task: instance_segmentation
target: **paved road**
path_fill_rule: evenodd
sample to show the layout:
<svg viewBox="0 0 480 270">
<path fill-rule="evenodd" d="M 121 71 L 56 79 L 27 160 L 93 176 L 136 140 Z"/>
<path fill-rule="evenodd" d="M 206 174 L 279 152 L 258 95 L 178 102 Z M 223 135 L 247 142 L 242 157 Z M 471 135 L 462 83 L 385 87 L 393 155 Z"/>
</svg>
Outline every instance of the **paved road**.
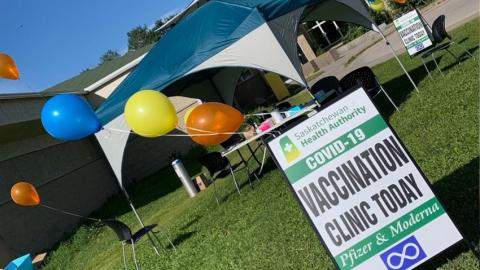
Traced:
<svg viewBox="0 0 480 270">
<path fill-rule="evenodd" d="M 479 0 L 443 0 L 431 5 L 422 11 L 422 14 L 430 25 L 437 17 L 443 14 L 446 16 L 446 23 L 447 29 L 451 29 L 461 25 L 470 20 L 479 16 Z M 347 61 L 355 54 L 362 50 L 362 48 L 357 48 L 351 52 L 327 67 L 321 68 L 324 72 L 321 77 L 309 82 L 312 84 L 320 78 L 331 75 L 341 78 L 350 71 L 365 65 L 372 66 L 383 62 L 393 57 L 390 50 L 383 41 L 380 41 L 356 57 L 354 61 L 346 65 Z M 388 39 L 397 53 L 401 53 L 405 51 L 404 47 L 397 32 L 394 31 L 386 37 Z"/>
</svg>

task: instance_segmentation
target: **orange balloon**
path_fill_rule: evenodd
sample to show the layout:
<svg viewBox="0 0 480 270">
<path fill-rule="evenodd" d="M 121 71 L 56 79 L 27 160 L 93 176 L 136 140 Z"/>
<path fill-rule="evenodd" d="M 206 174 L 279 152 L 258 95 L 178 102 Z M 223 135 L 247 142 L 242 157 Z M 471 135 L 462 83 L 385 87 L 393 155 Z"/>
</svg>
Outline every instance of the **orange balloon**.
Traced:
<svg viewBox="0 0 480 270">
<path fill-rule="evenodd" d="M 406 0 L 394 0 L 396 3 L 400 4 L 404 4 L 408 1 Z"/>
<path fill-rule="evenodd" d="M 14 61 L 11 57 L 6 54 L 2 53 L 0 53 L 0 77 L 1 77 L 14 80 L 18 80 L 19 78 L 19 72 Z"/>
<path fill-rule="evenodd" d="M 16 204 L 23 206 L 35 206 L 39 204 L 40 204 L 40 198 L 34 186 L 29 183 L 25 182 L 19 182 L 12 186 L 11 191 L 11 197 Z"/>
<path fill-rule="evenodd" d="M 186 125 L 187 131 L 191 136 L 192 140 L 202 145 L 214 145 L 222 143 L 232 136 L 232 134 L 204 135 L 204 134 L 221 133 L 232 133 L 238 130 L 241 126 L 244 120 L 244 116 L 241 112 L 234 108 L 225 104 L 214 102 L 208 102 L 210 103 L 205 103 L 198 106 L 189 114 Z"/>
</svg>

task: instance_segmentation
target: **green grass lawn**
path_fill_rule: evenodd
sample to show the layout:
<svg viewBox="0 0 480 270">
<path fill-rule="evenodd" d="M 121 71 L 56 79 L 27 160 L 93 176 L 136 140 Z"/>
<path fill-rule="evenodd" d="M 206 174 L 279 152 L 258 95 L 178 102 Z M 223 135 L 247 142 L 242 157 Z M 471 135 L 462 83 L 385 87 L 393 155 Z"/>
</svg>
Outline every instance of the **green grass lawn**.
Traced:
<svg viewBox="0 0 480 270">
<path fill-rule="evenodd" d="M 335 269 L 333 265 L 279 172 L 269 160 L 266 174 L 252 189 L 247 185 L 243 186 L 241 195 L 236 194 L 232 181 L 228 178 L 218 181 L 218 189 L 224 200 L 218 207 L 211 189 L 201 193 L 195 199 L 189 199 L 171 168 L 166 168 L 129 189 L 133 199 L 146 223 L 160 223 L 174 241 L 179 249 L 175 252 L 169 248 L 166 240 L 159 234 L 165 248 L 159 257 L 155 255 L 147 239 L 140 241 L 138 248 L 138 256 L 142 269 Z M 479 238 L 479 176 L 479 119 L 479 21 L 475 20 L 451 32 L 454 38 L 475 53 L 477 61 L 470 58 L 457 65 L 450 55 L 438 56 L 446 77 L 435 72 L 433 79 L 428 78 L 419 60 L 403 55 L 402 59 L 418 83 L 421 93 L 416 93 L 395 62 L 390 60 L 373 69 L 393 98 L 400 106 L 400 112 L 396 113 L 382 96 L 376 100 L 383 114 L 395 129 L 429 179 L 444 205 L 467 237 L 478 246 Z M 122 269 L 121 245 L 112 231 L 97 224 L 83 224 L 71 237 L 60 244 L 56 250 L 51 252 L 44 269 Z M 479 269 L 479 264 L 470 251 L 460 244 L 423 266 L 424 269 Z M 137 230 L 139 226 L 122 197 L 117 195 L 93 216 L 101 218 L 117 217 Z M 202 170 L 196 160 L 206 150 L 197 148 L 184 159 L 192 175 Z M 239 173 L 240 182 L 246 183 L 246 174 Z M 460 54 L 462 50 L 455 46 L 453 52 Z"/>
</svg>

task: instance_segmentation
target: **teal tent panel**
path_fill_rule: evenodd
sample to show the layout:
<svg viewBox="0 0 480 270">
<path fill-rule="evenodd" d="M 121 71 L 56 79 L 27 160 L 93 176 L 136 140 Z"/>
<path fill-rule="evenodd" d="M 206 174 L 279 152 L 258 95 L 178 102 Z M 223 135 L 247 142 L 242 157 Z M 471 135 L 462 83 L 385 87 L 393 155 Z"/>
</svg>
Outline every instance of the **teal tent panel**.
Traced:
<svg viewBox="0 0 480 270">
<path fill-rule="evenodd" d="M 371 20 L 363 0 L 211 0 L 184 18 L 159 41 L 145 57 L 136 68 L 117 88 L 107 100 L 97 109 L 96 114 L 104 125 L 123 113 L 124 105 L 130 96 L 143 89 L 153 89 L 161 91 L 176 81 L 188 75 L 197 67 L 241 39 L 254 30 L 267 22 L 277 40 L 297 70 L 297 74 L 301 74 L 301 65 L 296 56 L 296 38 L 292 34 L 294 27 L 299 21 L 312 19 L 319 20 L 337 20 L 357 23 L 369 27 Z M 287 36 L 283 31 L 287 28 L 292 32 Z M 329 1 L 336 5 L 327 5 Z M 242 66 L 241 62 L 238 66 Z"/>
<path fill-rule="evenodd" d="M 151 89 L 162 90 L 176 80 L 182 77 L 195 67 L 240 39 L 265 22 L 261 14 L 254 8 L 249 8 L 213 1 L 206 4 L 183 20 L 158 42 L 139 64 L 115 90 L 109 98 L 97 109 L 96 113 L 103 125 L 122 114 L 126 102 L 131 95 L 143 89 Z"/>
<path fill-rule="evenodd" d="M 260 11 L 264 17 L 266 22 L 284 15 L 290 12 L 298 9 L 302 7 L 310 6 L 310 5 L 322 2 L 324 0 L 213 0 L 211 1 L 227 3 L 252 8 L 256 7 Z"/>
<path fill-rule="evenodd" d="M 366 27 L 368 29 L 374 29 L 373 25 L 375 21 L 370 17 L 369 11 L 367 7 L 362 0 L 326 0 L 314 5 L 313 5 L 306 9 L 303 15 L 302 21 L 308 21 L 325 20 L 338 21 L 352 23 Z"/>
</svg>

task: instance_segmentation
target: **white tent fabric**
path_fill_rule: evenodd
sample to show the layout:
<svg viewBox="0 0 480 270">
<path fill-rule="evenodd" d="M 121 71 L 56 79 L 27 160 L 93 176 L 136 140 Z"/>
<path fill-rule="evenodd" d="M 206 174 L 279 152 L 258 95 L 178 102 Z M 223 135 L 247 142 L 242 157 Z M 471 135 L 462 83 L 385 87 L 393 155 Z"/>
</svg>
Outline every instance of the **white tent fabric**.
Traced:
<svg viewBox="0 0 480 270">
<path fill-rule="evenodd" d="M 225 69 L 213 76 L 210 83 L 219 93 L 221 99 L 226 102 L 231 104 L 235 88 L 241 69 L 236 67 L 246 67 L 271 71 L 292 79 L 302 84 L 307 85 L 303 75 L 290 60 L 293 56 L 288 56 L 285 49 L 281 45 L 267 23 L 265 23 L 225 49 L 199 65 L 186 74 L 188 76 L 204 70 L 212 69 L 221 67 Z M 124 152 L 128 139 L 129 129 L 122 114 L 106 125 L 105 129 L 96 134 L 97 139 L 106 155 L 116 176 L 120 186 L 124 187 L 124 180 L 122 176 L 122 168 Z M 291 31 L 292 26 L 297 23 L 288 22 L 288 16 L 284 26 L 284 31 Z M 190 88 L 196 88 L 194 83 Z M 199 87 L 202 92 L 206 90 Z M 232 67 L 231 69 L 224 67 Z"/>
<path fill-rule="evenodd" d="M 302 73 L 297 70 L 269 27 L 267 22 L 238 41 L 191 70 L 187 75 L 203 70 L 219 67 L 247 67 L 251 68 L 271 71 L 292 79 L 305 85 L 306 83 Z"/>
<path fill-rule="evenodd" d="M 232 104 L 235 86 L 244 67 L 252 68 L 274 72 L 294 80 L 306 86 L 307 84 L 303 74 L 300 61 L 298 57 L 296 40 L 297 34 L 297 27 L 300 21 L 321 20 L 329 20 L 344 21 L 358 24 L 373 30 L 379 31 L 369 14 L 368 9 L 362 0 L 324 0 L 308 7 L 304 6 L 262 24 L 225 48 L 189 70 L 183 77 L 185 79 L 205 71 L 217 69 L 216 74 L 201 81 L 195 82 L 182 88 L 181 92 L 192 97 L 206 90 L 205 86 L 212 89 L 216 96 L 223 102 Z M 105 129 L 96 134 L 98 140 L 110 163 L 119 183 L 123 187 L 122 169 L 123 157 L 130 131 L 125 121 L 123 113 L 105 125 Z M 194 1 L 188 8 L 188 12 L 176 18 L 178 19 L 191 13 L 202 4 L 209 1 Z M 166 94 L 173 88 L 175 83 L 162 90 Z"/>
<path fill-rule="evenodd" d="M 129 132 L 130 130 L 126 122 L 123 114 L 122 114 L 116 118 L 105 126 L 102 130 L 96 133 L 95 135 L 110 164 L 113 171 L 121 187 L 123 187 L 122 167 L 124 154 L 128 139 L 130 134 Z"/>
<path fill-rule="evenodd" d="M 300 61 L 297 54 L 297 27 L 299 23 L 314 20 L 330 20 L 354 23 L 379 32 L 386 41 L 384 35 L 379 31 L 369 13 L 368 8 L 362 0 L 194 0 L 186 9 L 164 26 L 169 27 L 176 24 L 152 49 L 106 101 L 95 112 L 106 129 L 95 134 L 117 178 L 118 182 L 139 222 L 144 225 L 125 189 L 122 172 L 123 158 L 130 134 L 123 113 L 123 106 L 131 95 L 142 89 L 156 89 L 164 92 L 179 91 L 194 97 L 204 92 L 203 86 L 207 85 L 216 97 L 226 103 L 232 103 L 235 86 L 244 67 L 256 68 L 275 72 L 306 85 Z M 389 47 L 411 82 L 418 91 L 416 86 L 391 47 Z M 191 85 L 186 85 L 187 79 L 191 79 Z M 196 32 L 191 32 L 194 27 L 198 28 Z M 175 247 L 167 236 L 173 248 Z M 181 49 L 176 50 L 179 44 Z"/>
</svg>

